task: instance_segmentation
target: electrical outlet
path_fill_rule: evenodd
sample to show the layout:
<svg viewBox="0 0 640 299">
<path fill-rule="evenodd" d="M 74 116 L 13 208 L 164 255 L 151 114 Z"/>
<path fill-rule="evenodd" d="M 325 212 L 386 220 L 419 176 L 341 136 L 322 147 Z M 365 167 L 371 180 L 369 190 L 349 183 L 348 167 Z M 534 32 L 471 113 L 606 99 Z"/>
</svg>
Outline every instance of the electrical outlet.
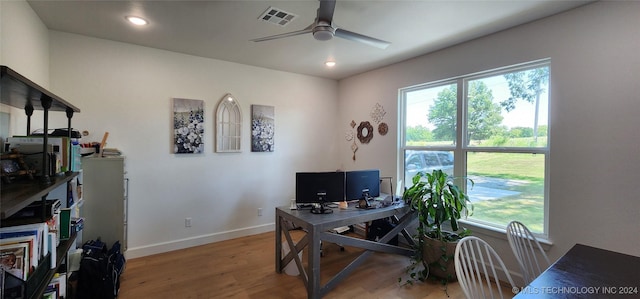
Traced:
<svg viewBox="0 0 640 299">
<path fill-rule="evenodd" d="M 192 218 L 185 218 L 185 227 L 191 227 L 191 222 Z"/>
<path fill-rule="evenodd" d="M 262 208 L 258 208 L 258 216 L 262 216 Z"/>
</svg>

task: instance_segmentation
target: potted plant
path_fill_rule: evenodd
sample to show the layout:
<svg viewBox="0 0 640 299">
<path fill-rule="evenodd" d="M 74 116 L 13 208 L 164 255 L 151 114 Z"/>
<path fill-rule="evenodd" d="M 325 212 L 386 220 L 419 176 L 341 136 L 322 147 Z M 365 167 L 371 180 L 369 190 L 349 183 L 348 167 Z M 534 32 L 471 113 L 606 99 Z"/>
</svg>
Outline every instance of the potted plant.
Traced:
<svg viewBox="0 0 640 299">
<path fill-rule="evenodd" d="M 403 198 L 418 215 L 418 224 L 414 238 L 414 244 L 415 254 L 412 258 L 412 263 L 407 269 L 409 277 L 405 283 L 412 284 L 415 280 L 423 281 L 430 277 L 440 279 L 443 284 L 456 279 L 453 258 L 457 241 L 470 234 L 468 229 L 459 227 L 458 220 L 471 214 L 473 209 L 468 196 L 454 183 L 454 179 L 441 170 L 435 170 L 431 173 L 418 172 L 412 179 L 413 185 L 404 191 Z M 450 231 L 444 230 L 442 225 L 450 224 Z M 469 180 L 473 185 L 473 181 Z"/>
</svg>

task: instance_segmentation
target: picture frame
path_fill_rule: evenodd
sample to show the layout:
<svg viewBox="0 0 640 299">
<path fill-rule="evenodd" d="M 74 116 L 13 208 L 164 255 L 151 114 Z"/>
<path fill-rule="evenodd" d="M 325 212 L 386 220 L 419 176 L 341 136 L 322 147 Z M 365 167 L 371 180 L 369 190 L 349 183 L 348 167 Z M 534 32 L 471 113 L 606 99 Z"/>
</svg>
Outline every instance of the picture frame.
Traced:
<svg viewBox="0 0 640 299">
<path fill-rule="evenodd" d="M 188 99 L 174 98 L 173 101 L 173 152 L 176 154 L 185 154 L 204 153 L 204 101 Z"/>
<path fill-rule="evenodd" d="M 252 118 L 251 129 L 251 152 L 274 152 L 275 120 L 275 106 L 255 105 L 251 105 L 252 110 L 251 113 Z"/>
</svg>

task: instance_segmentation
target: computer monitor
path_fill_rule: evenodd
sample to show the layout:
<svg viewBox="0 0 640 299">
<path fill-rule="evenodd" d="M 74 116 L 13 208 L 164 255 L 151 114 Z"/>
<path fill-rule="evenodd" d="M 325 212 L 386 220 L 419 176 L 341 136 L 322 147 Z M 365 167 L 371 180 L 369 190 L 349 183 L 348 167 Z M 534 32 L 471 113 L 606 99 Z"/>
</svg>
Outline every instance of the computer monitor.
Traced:
<svg viewBox="0 0 640 299">
<path fill-rule="evenodd" d="M 296 203 L 306 203 L 317 204 L 311 209 L 311 213 L 322 214 L 332 213 L 332 209 L 325 208 L 325 204 L 329 202 L 338 202 L 344 200 L 345 180 L 345 172 L 337 171 L 339 172 L 296 172 Z"/>
<path fill-rule="evenodd" d="M 356 200 L 363 199 L 368 200 L 371 198 L 380 196 L 380 170 L 359 170 L 357 171 L 350 171 L 346 172 L 346 181 L 345 185 L 346 189 L 346 200 Z"/>
</svg>

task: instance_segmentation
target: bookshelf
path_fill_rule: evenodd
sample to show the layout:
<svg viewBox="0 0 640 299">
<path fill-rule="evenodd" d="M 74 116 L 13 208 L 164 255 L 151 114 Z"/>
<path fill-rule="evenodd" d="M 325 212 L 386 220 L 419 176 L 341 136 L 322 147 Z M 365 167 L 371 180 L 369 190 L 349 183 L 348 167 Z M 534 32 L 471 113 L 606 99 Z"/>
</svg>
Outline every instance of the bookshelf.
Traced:
<svg viewBox="0 0 640 299">
<path fill-rule="evenodd" d="M 42 163 L 42 178 L 16 180 L 10 183 L 3 182 L 0 192 L 0 226 L 5 227 L 46 221 L 44 210 L 48 194 L 53 191 L 68 184 L 73 179 L 80 173 L 69 171 L 61 175 L 49 176 L 48 172 L 49 163 Z M 31 116 L 34 110 L 42 110 L 44 115 L 43 128 L 43 149 L 46 149 L 48 142 L 48 119 L 50 111 L 60 111 L 65 112 L 68 120 L 68 127 L 69 137 L 71 137 L 71 119 L 75 112 L 81 112 L 78 108 L 6 66 L 0 66 L 0 103 L 24 110 L 27 118 L 27 132 L 31 132 Z M 25 298 L 41 298 L 48 284 L 66 257 L 68 251 L 75 242 L 76 234 L 74 233 L 66 240 L 61 240 L 56 250 L 56 267 L 50 267 L 51 251 L 42 259 L 38 266 L 25 282 Z M 8 219 L 13 215 L 30 204 L 39 200 L 43 202 L 43 211 L 39 219 Z M 48 161 L 47 152 L 43 151 L 43 161 Z"/>
<path fill-rule="evenodd" d="M 0 218 L 4 220 L 15 213 L 19 211 L 34 201 L 41 199 L 43 196 L 46 197 L 48 193 L 56 189 L 60 186 L 70 181 L 78 175 L 78 171 L 60 176 L 51 177 L 51 184 L 44 185 L 30 181 L 17 181 L 10 184 L 3 184 L 1 193 L 2 195 L 2 204 Z M 5 226 L 4 221 L 1 226 Z"/>
</svg>

